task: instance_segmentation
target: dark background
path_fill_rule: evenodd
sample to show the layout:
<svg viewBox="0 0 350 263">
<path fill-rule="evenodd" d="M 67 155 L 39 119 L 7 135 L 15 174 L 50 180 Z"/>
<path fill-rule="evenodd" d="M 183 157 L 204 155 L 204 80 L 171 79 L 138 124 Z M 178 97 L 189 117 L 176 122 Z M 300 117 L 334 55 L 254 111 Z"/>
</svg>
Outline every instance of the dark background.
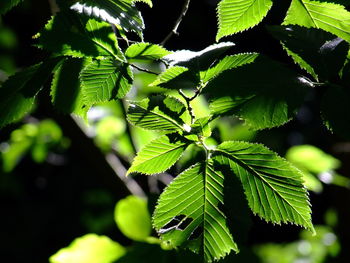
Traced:
<svg viewBox="0 0 350 263">
<path fill-rule="evenodd" d="M 40 106 L 34 115 L 39 118 L 53 117 L 61 126 L 66 137 L 70 138 L 71 146 L 62 157 L 62 161 L 59 165 L 46 162 L 40 165 L 34 164 L 28 156 L 24 158 L 12 174 L 0 174 L 0 262 L 44 262 L 59 249 L 67 245 L 75 238 L 91 231 L 91 226 L 86 222 L 86 218 L 97 219 L 104 217 L 111 218 L 97 233 L 106 235 L 125 245 L 131 244 L 116 228 L 112 219 L 113 208 L 116 201 L 127 194 L 124 188 L 115 178 L 109 167 L 103 163 L 103 156 L 95 146 L 66 118 L 53 112 L 45 106 Z M 298 117 L 283 127 L 261 132 L 256 139 L 282 155 L 291 146 L 297 144 L 312 144 L 335 156 L 342 161 L 342 167 L 339 173 L 350 177 L 350 148 L 349 143 L 327 131 L 322 124 L 319 115 L 319 95 L 317 90 L 309 95 Z M 1 22 L 17 34 L 17 46 L 11 49 L 1 49 L 0 53 L 9 55 L 14 59 L 15 68 L 22 68 L 38 62 L 48 55 L 34 47 L 32 36 L 37 33 L 51 16 L 49 4 L 46 0 L 26 1 L 3 17 Z M 179 36 L 173 36 L 166 44 L 166 48 L 173 50 L 181 49 L 200 50 L 214 43 L 217 27 L 216 10 L 217 0 L 193 0 L 187 14 L 179 28 Z M 281 24 L 290 1 L 275 1 L 273 8 L 262 24 L 250 30 L 224 39 L 236 43 L 233 52 L 253 51 L 262 53 L 293 66 L 293 62 L 288 58 L 278 42 L 268 35 L 265 25 Z M 329 185 L 321 195 L 310 194 L 313 211 L 313 224 L 323 224 L 323 214 L 329 208 L 336 208 L 339 222 L 336 231 L 342 245 L 341 255 L 334 262 L 350 262 L 348 252 L 350 248 L 350 211 L 348 203 L 350 195 L 348 190 Z M 154 6 L 151 10 L 146 5 L 138 4 L 145 20 L 146 29 L 144 33 L 145 41 L 159 44 L 170 31 L 181 10 L 183 1 L 154 0 Z M 295 240 L 298 236 L 299 229 L 292 226 L 274 226 L 252 216 L 254 223 L 248 238 L 248 245 L 266 242 L 286 242 Z M 0 142 L 7 140 L 11 131 L 19 125 L 11 125 L 0 131 Z"/>
</svg>

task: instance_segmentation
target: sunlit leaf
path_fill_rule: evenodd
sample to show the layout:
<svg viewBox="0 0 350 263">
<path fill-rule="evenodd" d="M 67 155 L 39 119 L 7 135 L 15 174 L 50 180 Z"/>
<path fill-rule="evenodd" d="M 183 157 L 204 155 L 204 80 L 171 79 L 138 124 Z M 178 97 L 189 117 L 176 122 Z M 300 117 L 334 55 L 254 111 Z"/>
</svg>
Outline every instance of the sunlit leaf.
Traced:
<svg viewBox="0 0 350 263">
<path fill-rule="evenodd" d="M 143 100 L 139 102 L 134 102 L 130 103 L 128 110 L 127 117 L 130 122 L 136 126 L 146 129 L 164 131 L 168 132 L 183 131 L 187 129 L 186 123 L 188 119 L 188 113 L 186 113 L 186 107 L 183 103 L 176 99 L 172 97 L 161 95 L 157 95 Z"/>
<path fill-rule="evenodd" d="M 323 2 L 307 0 L 293 0 L 285 18 L 283 24 L 286 25 L 290 24 L 294 25 L 298 25 L 308 27 L 320 28 L 337 36 L 342 38 L 350 43 L 350 12 L 346 10 L 344 6 L 338 4 Z"/>
<path fill-rule="evenodd" d="M 52 263 L 112 263 L 116 260 L 121 257 L 126 253 L 125 248 L 118 243 L 112 240 L 106 236 L 99 236 L 95 234 L 88 234 L 74 240 L 68 247 L 60 249 L 59 251 L 50 257 L 49 262 Z"/>
<path fill-rule="evenodd" d="M 223 37 L 229 35 L 246 30 L 256 25 L 261 22 L 264 17 L 265 17 L 272 6 L 272 0 L 223 0 L 219 3 L 217 12 L 218 14 L 218 32 L 216 38 L 217 41 Z"/>
<path fill-rule="evenodd" d="M 132 164 L 127 173 L 128 174 L 135 172 L 138 172 L 146 174 L 154 174 L 163 172 L 168 169 L 175 164 L 175 162 L 179 159 L 186 148 L 189 144 L 189 142 L 174 135 L 164 135 L 152 141 L 141 149 L 137 154 L 132 163 Z"/>
<path fill-rule="evenodd" d="M 114 217 L 117 225 L 120 231 L 127 237 L 133 240 L 140 241 L 145 241 L 150 235 L 152 230 L 151 223 L 151 217 L 148 211 L 147 205 L 147 201 L 144 200 L 136 196 L 129 196 L 124 199 L 120 200 L 116 205 L 114 213 Z"/>
<path fill-rule="evenodd" d="M 243 142 L 225 142 L 218 146 L 212 157 L 221 164 L 229 167 L 240 180 L 245 191 L 249 205 L 253 212 L 263 218 L 267 221 L 275 223 L 291 223 L 302 226 L 314 231 L 311 219 L 311 211 L 307 193 L 303 185 L 301 172 L 288 162 L 262 145 Z"/>
<path fill-rule="evenodd" d="M 159 45 L 149 43 L 141 42 L 140 43 L 136 43 L 128 47 L 125 53 L 125 55 L 128 59 L 139 60 L 157 60 L 165 56 L 170 54 L 171 52 L 166 50 L 166 49 Z"/>
<path fill-rule="evenodd" d="M 207 163 L 199 163 L 191 167 L 176 177 L 175 179 L 160 196 L 154 215 L 153 220 L 154 225 L 163 240 L 170 242 L 171 246 L 181 246 L 186 247 L 197 253 L 203 250 L 204 262 L 211 262 L 223 257 L 232 250 L 239 251 L 235 242 L 234 242 L 228 227 L 227 216 L 222 210 L 224 206 L 224 176 L 220 171 L 216 171 L 211 162 Z"/>
<path fill-rule="evenodd" d="M 81 73 L 80 77 L 82 84 L 82 91 L 84 98 L 86 104 L 93 104 L 99 102 L 107 101 L 118 98 L 123 98 L 127 94 L 130 89 L 132 85 L 133 77 L 130 67 L 126 64 L 115 60 L 111 58 L 109 59 L 97 60 L 93 61 L 84 68 Z"/>
</svg>

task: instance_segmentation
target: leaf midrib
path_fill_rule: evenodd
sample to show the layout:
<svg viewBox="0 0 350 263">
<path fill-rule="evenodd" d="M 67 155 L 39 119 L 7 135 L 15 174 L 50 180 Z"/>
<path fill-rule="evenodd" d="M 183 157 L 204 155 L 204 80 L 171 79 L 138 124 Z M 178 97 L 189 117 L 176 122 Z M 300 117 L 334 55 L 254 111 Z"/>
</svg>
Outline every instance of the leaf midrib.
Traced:
<svg viewBox="0 0 350 263">
<path fill-rule="evenodd" d="M 284 198 L 274 187 L 261 176 L 259 172 L 256 171 L 242 160 L 239 159 L 225 151 L 224 150 L 216 149 L 215 151 L 219 152 L 226 156 L 230 159 L 234 159 L 232 161 L 236 162 L 238 164 L 242 164 L 239 166 L 243 166 L 244 167 L 254 175 L 255 175 L 263 181 L 282 199 L 292 207 L 295 212 L 309 225 L 308 222 L 309 221 L 305 219 L 303 215 L 300 214 L 298 210 L 295 209 L 293 205 L 291 205 L 289 201 Z"/>
</svg>

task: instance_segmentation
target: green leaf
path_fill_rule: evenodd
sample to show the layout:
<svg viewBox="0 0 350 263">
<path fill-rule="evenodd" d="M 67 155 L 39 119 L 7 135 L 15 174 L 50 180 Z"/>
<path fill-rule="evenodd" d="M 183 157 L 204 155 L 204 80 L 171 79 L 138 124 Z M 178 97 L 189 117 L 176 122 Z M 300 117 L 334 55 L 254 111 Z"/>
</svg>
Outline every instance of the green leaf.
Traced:
<svg viewBox="0 0 350 263">
<path fill-rule="evenodd" d="M 163 59 L 168 62 L 172 66 L 183 66 L 195 71 L 199 71 L 208 69 L 215 62 L 216 62 L 219 57 L 235 45 L 234 43 L 230 42 L 222 42 L 217 44 L 212 45 L 200 51 L 181 50 L 173 53 L 164 57 Z"/>
<path fill-rule="evenodd" d="M 311 219 L 311 211 L 307 193 L 303 185 L 302 176 L 301 172 L 290 163 L 262 145 L 243 142 L 225 142 L 218 146 L 216 150 L 213 154 L 213 158 L 218 162 L 223 165 L 229 166 L 236 176 L 237 175 L 242 183 L 251 210 L 267 221 L 279 224 L 282 223 L 293 223 L 304 227 L 314 231 Z"/>
<path fill-rule="evenodd" d="M 142 2 L 148 5 L 152 8 L 153 6 L 153 4 L 151 0 L 127 0 L 130 1 L 133 3 L 138 2 Z"/>
<path fill-rule="evenodd" d="M 211 136 L 211 132 L 210 123 L 212 116 L 208 116 L 206 117 L 200 118 L 195 121 L 194 124 L 191 125 L 191 133 L 193 133 L 203 137 L 207 137 Z"/>
<path fill-rule="evenodd" d="M 136 43 L 128 47 L 125 53 L 125 55 L 128 59 L 139 60 L 157 60 L 167 55 L 171 54 L 172 53 L 159 45 L 148 43 L 142 42 L 140 43 Z"/>
<path fill-rule="evenodd" d="M 146 174 L 155 174 L 163 172 L 168 169 L 175 164 L 175 163 L 181 156 L 189 144 L 189 142 L 173 134 L 168 135 L 164 135 L 152 141 L 141 149 L 137 154 L 132 163 L 132 164 L 127 173 L 127 175 L 131 173 L 138 172 Z"/>
<path fill-rule="evenodd" d="M 278 126 L 287 122 L 293 117 L 304 100 L 305 96 L 312 84 L 303 77 L 282 65 L 263 56 L 259 56 L 253 63 L 248 64 L 229 70 L 225 71 L 213 80 L 206 86 L 205 91 L 215 100 L 211 103 L 210 107 L 213 114 L 233 114 L 241 118 L 251 127 L 256 130 Z"/>
<path fill-rule="evenodd" d="M 350 42 L 350 12 L 346 10 L 344 6 L 337 4 L 324 2 L 305 0 L 293 0 L 290 7 L 284 20 L 283 25 L 288 25 L 288 24 L 304 26 L 309 28 L 310 27 L 319 28 L 331 33 L 349 42 Z"/>
<path fill-rule="evenodd" d="M 230 42 L 222 42 L 224 43 L 215 44 L 208 47 L 200 51 L 196 52 L 187 50 L 182 50 L 178 51 L 166 56 L 162 59 L 172 66 L 160 75 L 157 78 L 151 85 L 153 86 L 157 85 L 169 89 L 179 89 L 194 88 L 200 85 L 200 79 L 201 71 L 205 71 L 213 65 L 220 57 L 224 53 L 229 49 L 235 45 Z"/>
<path fill-rule="evenodd" d="M 247 64 L 254 62 L 254 60 L 260 55 L 257 53 L 242 53 L 240 54 L 233 55 L 231 56 L 227 56 L 221 60 L 214 66 L 205 71 L 201 71 L 200 74 L 200 78 L 203 82 L 207 82 L 218 76 L 218 75 L 227 70 L 231 69 Z"/>
<path fill-rule="evenodd" d="M 42 89 L 42 85 L 46 82 L 51 73 L 60 62 L 61 58 L 56 58 L 50 59 L 44 62 L 30 67 L 12 76 L 5 82 L 4 82 L 0 88 L 0 127 L 16 121 L 22 118 L 33 108 L 36 95 Z"/>
<path fill-rule="evenodd" d="M 125 248 L 118 243 L 112 240 L 106 236 L 99 236 L 95 234 L 88 234 L 81 237 L 75 239 L 68 247 L 60 249 L 60 250 L 50 257 L 49 262 L 52 263 L 111 263 L 123 256 L 126 252 Z"/>
<path fill-rule="evenodd" d="M 288 53 L 299 65 L 313 75 L 316 74 L 316 79 L 320 78 L 323 81 L 331 79 L 338 76 L 341 69 L 345 62 L 349 47 L 348 43 L 341 39 L 331 34 L 320 29 L 302 27 L 298 26 L 289 25 L 287 26 L 271 26 L 269 29 L 273 36 L 280 40 Z"/>
<path fill-rule="evenodd" d="M 148 85 L 151 86 L 159 86 L 163 88 L 172 89 L 176 89 L 176 90 L 180 89 L 193 88 L 197 86 L 200 80 L 199 80 L 198 76 L 189 70 L 188 68 L 180 66 L 174 66 L 169 68 L 165 71 L 159 75 L 157 77 L 155 81 Z"/>
<path fill-rule="evenodd" d="M 82 0 L 78 2 L 71 6 L 71 9 L 76 11 L 76 12 L 108 22 L 108 23 L 121 26 L 124 31 L 135 31 L 142 39 L 142 30 L 144 29 L 144 25 L 143 20 L 140 13 L 133 4 L 130 0 Z"/>
<path fill-rule="evenodd" d="M 179 131 L 184 131 L 189 128 L 187 124 L 189 117 L 186 111 L 186 106 L 181 102 L 175 98 L 167 96 L 161 95 L 157 95 L 143 100 L 139 102 L 135 102 L 131 103 L 128 109 L 127 117 L 129 121 L 134 125 L 142 128 L 150 130 L 154 130 L 165 131 L 169 133 Z"/>
<path fill-rule="evenodd" d="M 125 59 L 119 48 L 114 34 L 110 25 L 105 22 L 99 22 L 93 19 L 88 19 L 71 12 L 60 12 L 50 20 L 38 34 L 39 37 L 37 46 L 52 52 L 67 56 L 78 57 L 91 57 L 112 56 L 119 60 L 124 61 Z"/>
<path fill-rule="evenodd" d="M 329 130 L 342 137 L 350 140 L 350 110 L 349 106 L 350 94 L 348 87 L 331 86 L 326 91 L 322 100 L 321 109 L 321 114 L 325 124 Z"/>
<path fill-rule="evenodd" d="M 332 156 L 324 152 L 320 149 L 314 146 L 310 145 L 299 145 L 291 147 L 286 154 L 286 159 L 295 164 L 306 169 L 311 172 L 317 174 L 334 170 L 340 167 L 340 161 Z"/>
<path fill-rule="evenodd" d="M 147 205 L 147 201 L 136 196 L 128 196 L 117 203 L 115 207 L 114 213 L 114 217 L 117 225 L 120 231 L 127 237 L 133 240 L 140 241 L 145 241 L 150 235 L 152 230 L 151 221 L 151 217 L 148 211 Z"/>
<path fill-rule="evenodd" d="M 243 31 L 256 25 L 261 22 L 271 8 L 272 6 L 272 0 L 222 0 L 219 4 L 217 8 L 219 29 L 216 38 L 217 41 L 223 37 L 237 33 Z"/>
<path fill-rule="evenodd" d="M 88 60 L 77 58 L 66 58 L 60 67 L 54 72 L 54 76 L 51 87 L 51 94 L 52 102 L 55 108 L 60 111 L 67 114 L 73 113 L 85 118 L 88 108 L 84 103 L 84 99 L 79 79 L 79 76 L 82 69 L 88 64 Z"/>
<path fill-rule="evenodd" d="M 6 13 L 23 1 L 24 0 L 5 0 L 0 2 L 0 15 L 2 15 Z"/>
<path fill-rule="evenodd" d="M 80 77 L 82 84 L 82 91 L 84 98 L 86 104 L 91 105 L 95 103 L 107 101 L 118 98 L 123 98 L 127 94 L 130 89 L 132 85 L 133 79 L 133 75 L 130 68 L 127 64 L 117 61 L 111 58 L 107 58 L 102 60 L 94 60 L 83 69 L 80 75 Z"/>
<path fill-rule="evenodd" d="M 215 170 L 211 162 L 207 163 L 199 163 L 191 167 L 175 178 L 160 196 L 153 218 L 153 224 L 163 240 L 167 241 L 173 246 L 182 246 L 190 249 L 196 253 L 203 251 L 205 262 L 211 262 L 223 257 L 233 250 L 238 252 L 238 248 L 232 237 L 228 226 L 227 217 L 224 212 L 224 175 L 220 172 Z"/>
</svg>

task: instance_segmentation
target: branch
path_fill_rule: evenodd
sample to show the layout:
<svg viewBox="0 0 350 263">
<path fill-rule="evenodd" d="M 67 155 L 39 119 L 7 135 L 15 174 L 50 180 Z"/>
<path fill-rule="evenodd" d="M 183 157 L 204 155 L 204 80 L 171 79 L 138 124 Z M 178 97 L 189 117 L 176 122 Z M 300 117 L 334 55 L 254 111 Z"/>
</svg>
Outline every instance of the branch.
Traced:
<svg viewBox="0 0 350 263">
<path fill-rule="evenodd" d="M 128 63 L 130 66 L 140 71 L 155 75 L 159 75 L 159 73 L 148 70 L 149 69 L 142 68 L 134 64 Z"/>
<path fill-rule="evenodd" d="M 178 34 L 177 30 L 179 26 L 187 12 L 188 8 L 189 8 L 190 0 L 185 0 L 185 2 L 182 8 L 182 9 L 181 13 L 179 17 L 176 21 L 174 26 L 172 30 L 165 38 L 161 43 L 161 45 L 165 46 L 164 45 L 172 36 L 173 34 L 178 35 Z"/>
</svg>

